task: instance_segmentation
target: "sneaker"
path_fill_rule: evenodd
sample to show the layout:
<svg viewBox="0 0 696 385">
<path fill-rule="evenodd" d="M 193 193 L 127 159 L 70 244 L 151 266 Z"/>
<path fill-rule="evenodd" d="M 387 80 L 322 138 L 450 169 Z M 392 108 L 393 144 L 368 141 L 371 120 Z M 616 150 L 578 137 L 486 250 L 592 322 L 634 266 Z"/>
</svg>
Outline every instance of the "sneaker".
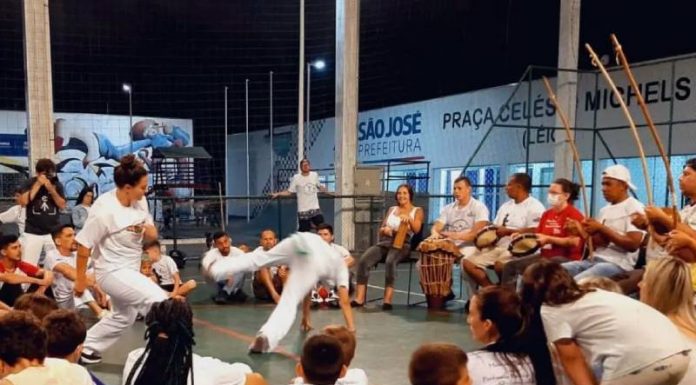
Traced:
<svg viewBox="0 0 696 385">
<path fill-rule="evenodd" d="M 254 354 L 260 354 L 268 352 L 269 348 L 269 343 L 267 337 L 261 334 L 257 335 L 257 336 L 249 347 L 249 353 Z"/>
<path fill-rule="evenodd" d="M 221 290 L 221 291 L 216 294 L 212 299 L 216 304 L 220 304 L 220 305 L 229 303 L 228 302 L 228 297 L 225 292 Z"/>
<path fill-rule="evenodd" d="M 230 295 L 229 294 L 228 300 L 227 298 L 228 303 L 245 303 L 248 297 L 248 296 L 244 291 L 240 289 Z"/>
<path fill-rule="evenodd" d="M 101 362 L 102 360 L 102 355 L 96 352 L 91 353 L 87 353 L 83 351 L 79 360 L 79 364 L 82 365 L 86 365 L 97 364 Z"/>
</svg>

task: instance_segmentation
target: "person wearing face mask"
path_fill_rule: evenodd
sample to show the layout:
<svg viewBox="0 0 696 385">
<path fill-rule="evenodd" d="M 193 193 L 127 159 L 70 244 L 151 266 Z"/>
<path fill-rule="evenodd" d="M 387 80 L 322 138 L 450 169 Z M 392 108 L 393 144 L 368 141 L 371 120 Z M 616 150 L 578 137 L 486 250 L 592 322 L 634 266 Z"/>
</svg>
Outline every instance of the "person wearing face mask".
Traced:
<svg viewBox="0 0 696 385">
<path fill-rule="evenodd" d="M 564 178 L 559 178 L 550 185 L 547 197 L 549 208 L 542 215 L 538 225 L 534 232 L 541 247 L 541 253 L 529 256 L 496 263 L 496 270 L 500 276 L 503 284 L 508 284 L 514 281 L 514 278 L 523 273 L 525 268 L 540 258 L 547 258 L 559 263 L 578 260 L 582 258 L 584 242 L 581 237 L 568 231 L 567 224 L 569 219 L 579 222 L 584 221 L 584 215 L 573 205 L 579 194 L 579 186 Z"/>
<path fill-rule="evenodd" d="M 117 188 L 101 195 L 95 202 L 91 209 L 85 225 L 76 238 L 78 245 L 74 291 L 76 296 L 82 296 L 87 286 L 86 272 L 88 257 L 93 256 L 96 281 L 104 292 L 110 296 L 113 306 L 113 313 L 102 319 L 88 330 L 80 363 L 87 364 L 101 362 L 101 353 L 117 341 L 124 331 L 134 323 L 138 314 L 147 314 L 152 304 L 166 300 L 169 295 L 150 279 L 140 273 L 143 243 L 157 239 L 158 233 L 149 210 L 145 196 L 148 186 L 148 173 L 141 162 L 130 154 L 123 157 L 114 171 L 114 180 Z"/>
<path fill-rule="evenodd" d="M 24 187 L 23 200 L 27 202 L 26 209 L 25 229 L 20 239 L 24 250 L 24 258 L 26 262 L 37 265 L 42 252 L 47 252 L 55 248 L 51 235 L 52 231 L 59 223 L 60 210 L 64 209 L 66 205 L 63 187 L 56 177 L 56 165 L 52 160 L 45 158 L 37 161 L 35 168 L 35 177 L 28 180 Z"/>
</svg>

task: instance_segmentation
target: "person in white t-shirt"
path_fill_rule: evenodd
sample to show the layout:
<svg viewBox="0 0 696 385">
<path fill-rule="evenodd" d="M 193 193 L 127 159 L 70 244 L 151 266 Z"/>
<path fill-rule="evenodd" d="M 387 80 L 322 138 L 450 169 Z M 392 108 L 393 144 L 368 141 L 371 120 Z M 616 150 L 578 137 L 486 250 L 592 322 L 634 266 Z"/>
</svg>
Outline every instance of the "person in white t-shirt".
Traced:
<svg viewBox="0 0 696 385">
<path fill-rule="evenodd" d="M 499 209 L 493 223 L 496 227 L 496 231 L 499 238 L 494 247 L 478 251 L 462 260 L 463 277 L 468 280 L 470 284 L 475 283 L 482 287 L 493 285 L 487 275 L 485 269 L 494 266 L 496 262 L 504 262 L 510 260 L 511 255 L 507 249 L 514 233 L 527 232 L 535 232 L 545 208 L 541 202 L 530 195 L 532 185 L 532 181 L 529 175 L 525 173 L 515 173 L 509 179 L 506 185 L 506 193 L 511 199 L 503 204 Z M 470 286 L 471 291 L 475 293 L 475 286 Z"/>
<path fill-rule="evenodd" d="M 481 350 L 467 353 L 469 360 L 467 367 L 473 385 L 534 385 L 555 384 L 551 356 L 544 338 L 537 338 L 532 324 L 528 322 L 519 297 L 515 291 L 506 287 L 491 286 L 482 289 L 471 298 L 467 320 L 473 339 L 485 346 Z"/>
<path fill-rule="evenodd" d="M 245 280 L 245 271 L 232 277 L 227 277 L 216 282 L 217 290 L 217 294 L 213 297 L 213 301 L 218 304 L 238 303 L 242 303 L 246 301 L 247 297 L 246 293 L 242 290 Z M 244 251 L 231 245 L 231 237 L 225 231 L 219 231 L 213 234 L 213 247 L 205 253 L 202 259 L 202 265 L 211 264 L 219 260 L 237 257 L 244 254 Z"/>
<path fill-rule="evenodd" d="M 449 239 L 458 246 L 463 257 L 471 257 L 477 250 L 473 241 L 479 231 L 485 227 L 489 222 L 489 210 L 483 203 L 472 197 L 471 181 L 465 176 L 461 176 L 454 180 L 453 190 L 453 194 L 455 201 L 447 205 L 441 210 L 440 215 L 431 228 L 431 232 L 429 237 L 434 239 L 443 238 Z M 451 291 L 444 301 L 450 300 L 454 298 L 454 294 Z M 422 270 L 422 266 L 419 261 L 417 265 L 418 270 Z M 450 281 L 450 291 L 452 283 Z"/>
<path fill-rule="evenodd" d="M 688 343 L 671 321 L 665 316 L 651 307 L 624 295 L 600 290 L 582 289 L 562 266 L 546 260 L 542 260 L 528 267 L 523 276 L 522 298 L 533 314 L 540 315 L 548 342 L 554 343 L 558 355 L 568 377 L 575 384 L 632 385 L 676 385 L 685 376 L 690 360 Z"/>
<path fill-rule="evenodd" d="M 279 302 L 267 321 L 261 328 L 250 348 L 251 353 L 263 353 L 271 351 L 277 347 L 280 341 L 287 333 L 295 320 L 298 305 L 304 300 L 301 327 L 306 331 L 311 329 L 308 294 L 317 282 L 322 281 L 338 286 L 339 304 L 348 328 L 354 331 L 354 326 L 348 291 L 349 283 L 349 273 L 342 256 L 318 235 L 305 232 L 298 232 L 285 239 L 269 251 L 255 251 L 231 258 L 225 258 L 212 261 L 202 261 L 203 275 L 216 281 L 225 280 L 243 273 L 257 271 L 260 267 L 276 265 L 289 265 L 290 273 Z"/>
<path fill-rule="evenodd" d="M 64 360 L 46 360 L 46 352 L 47 336 L 38 319 L 30 313 L 22 311 L 12 311 L 0 315 L 0 385 L 41 385 L 45 384 L 58 385 L 92 385 L 92 380 L 85 369 L 69 362 Z"/>
<path fill-rule="evenodd" d="M 340 245 L 335 243 L 334 231 L 332 225 L 324 223 L 317 226 L 317 234 L 333 248 L 335 249 L 344 260 L 344 261 L 348 269 L 355 265 L 355 260 L 347 249 Z M 338 301 L 337 288 L 332 287 L 327 288 L 320 284 L 318 284 L 310 295 L 312 303 L 320 305 L 322 303 L 338 307 Z M 327 294 L 326 298 L 321 297 L 322 287 Z M 352 290 L 349 286 L 349 292 Z M 352 286 L 352 281 L 350 285 Z"/>
<path fill-rule="evenodd" d="M 197 287 L 196 282 L 192 279 L 185 282 L 182 282 L 176 262 L 170 256 L 162 254 L 162 247 L 158 239 L 144 243 L 143 250 L 148 256 L 152 264 L 152 270 L 158 281 L 159 286 L 166 291 L 172 296 L 186 296 Z"/>
<path fill-rule="evenodd" d="M 86 327 L 80 315 L 74 311 L 65 309 L 60 309 L 50 312 L 42 321 L 42 325 L 47 335 L 47 357 L 44 361 L 45 366 L 64 366 L 72 368 L 79 375 L 80 381 L 88 384 L 92 384 L 92 379 L 90 373 L 84 368 L 78 364 L 86 334 Z"/>
<path fill-rule="evenodd" d="M 26 216 L 26 207 L 28 203 L 28 199 L 25 193 L 26 191 L 23 187 L 18 187 L 15 191 L 14 196 L 15 204 L 0 214 L 0 223 L 4 224 L 9 223 L 15 223 L 18 228 L 18 235 L 21 236 L 24 232 Z"/>
<path fill-rule="evenodd" d="M 368 385 L 368 377 L 364 370 L 357 368 L 349 368 L 355 355 L 356 347 L 356 338 L 353 332 L 349 331 L 345 326 L 339 325 L 329 325 L 322 330 L 322 334 L 333 337 L 339 342 L 343 352 L 343 364 L 347 369 L 344 376 L 335 381 L 335 385 Z M 294 385 L 301 385 L 305 384 L 303 377 L 297 377 L 290 383 Z"/>
<path fill-rule="evenodd" d="M 158 233 L 149 211 L 145 193 L 148 187 L 148 172 L 133 154 L 124 156 L 114 171 L 114 180 L 117 188 L 99 196 L 93 205 L 84 227 L 77 236 L 78 247 L 77 258 L 77 274 L 74 288 L 76 296 L 81 296 L 87 287 L 86 272 L 88 259 L 92 255 L 97 282 L 104 292 L 109 295 L 113 306 L 113 314 L 102 319 L 88 330 L 81 359 L 83 363 L 96 363 L 101 361 L 101 353 L 118 340 L 122 333 L 134 323 L 138 313 L 145 314 L 153 303 L 162 301 L 168 298 L 167 293 L 140 272 L 143 241 L 157 239 Z"/>
<path fill-rule="evenodd" d="M 138 348 L 129 353 L 123 368 L 122 385 L 177 384 L 216 385 L 220 384 L 231 385 L 267 385 L 262 376 L 253 372 L 248 365 L 241 363 L 228 363 L 212 357 L 204 357 L 193 353 L 194 338 L 192 309 L 185 301 L 170 299 L 159 303 L 154 304 L 145 318 L 147 344 L 145 348 Z"/>
<path fill-rule="evenodd" d="M 312 227 L 324 223 L 324 219 L 320 209 L 317 191 L 327 192 L 326 187 L 319 182 L 318 174 L 311 169 L 309 160 L 303 159 L 300 163 L 300 173 L 294 175 L 290 181 L 290 185 L 286 191 L 278 192 L 272 194 L 272 198 L 274 199 L 280 196 L 289 196 L 294 193 L 297 197 L 298 223 L 298 231 L 303 232 L 310 231 Z"/>
<path fill-rule="evenodd" d="M 636 214 L 644 214 L 644 205 L 634 198 L 629 196 L 629 188 L 635 190 L 635 186 L 631 182 L 630 171 L 623 165 L 612 165 L 602 172 L 602 193 L 609 204 L 601 209 L 597 219 L 587 218 L 581 224 L 574 220 L 567 221 L 584 237 L 592 236 L 594 253 L 589 259 L 564 263 L 563 265 L 577 281 L 586 277 L 597 276 L 611 277 L 617 274 L 633 270 L 636 263 L 645 232 L 636 227 L 632 222 L 632 216 Z"/>
<path fill-rule="evenodd" d="M 263 267 L 253 274 L 253 279 L 252 286 L 255 298 L 262 301 L 271 301 L 277 304 L 288 276 L 288 270 L 287 266 L 270 266 Z M 259 252 L 263 251 L 267 251 L 273 248 L 278 242 L 277 236 L 273 230 L 269 229 L 263 229 L 260 234 L 259 245 L 255 251 Z"/>
<path fill-rule="evenodd" d="M 107 316 L 111 313 L 105 309 L 109 306 L 107 297 L 97 284 L 93 271 L 89 271 L 87 276 L 88 288 L 81 297 L 76 298 L 74 292 L 74 282 L 76 275 L 76 252 L 78 247 L 75 237 L 75 228 L 69 224 L 63 224 L 54 230 L 52 235 L 56 248 L 48 252 L 45 262 L 45 268 L 54 272 L 54 279 L 52 285 L 53 295 L 59 307 L 65 309 L 74 309 L 86 304 L 99 319 Z M 98 296 L 99 301 L 95 300 L 92 291 Z"/>
<path fill-rule="evenodd" d="M 667 256 L 650 262 L 646 266 L 644 277 L 640 284 L 640 301 L 656 309 L 669 318 L 683 336 L 691 351 L 691 358 L 687 372 L 680 384 L 685 385 L 696 384 L 696 311 L 694 307 L 694 291 L 692 287 L 692 278 L 688 264 L 677 258 Z"/>
</svg>

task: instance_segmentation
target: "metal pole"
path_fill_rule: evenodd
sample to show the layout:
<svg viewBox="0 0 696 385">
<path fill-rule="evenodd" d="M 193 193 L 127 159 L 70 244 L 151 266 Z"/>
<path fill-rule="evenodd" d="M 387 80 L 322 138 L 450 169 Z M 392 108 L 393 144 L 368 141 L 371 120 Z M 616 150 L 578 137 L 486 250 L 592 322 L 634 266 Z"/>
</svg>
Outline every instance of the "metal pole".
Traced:
<svg viewBox="0 0 696 385">
<path fill-rule="evenodd" d="M 245 79 L 245 115 L 246 137 L 246 184 L 247 206 L 247 222 L 251 221 L 250 220 L 250 202 L 249 198 L 250 194 L 250 174 L 249 151 L 249 92 L 248 88 L 249 84 L 249 79 Z"/>
<path fill-rule="evenodd" d="M 311 90 L 311 65 L 312 64 L 308 63 L 306 64 L 307 70 L 307 95 L 306 104 L 307 102 L 306 109 L 306 128 L 310 130 L 311 124 L 310 116 Z"/>
<path fill-rule="evenodd" d="M 303 117 L 304 109 L 304 84 L 305 50 L 305 45 L 304 41 L 305 35 L 305 0 L 300 0 L 300 15 L 299 60 L 299 81 L 298 87 L 299 91 L 298 100 L 298 139 L 297 143 L 298 147 L 298 169 L 301 161 L 304 157 L 304 115 Z"/>
<path fill-rule="evenodd" d="M 270 161 L 271 165 L 270 170 L 270 191 L 275 193 L 274 178 L 274 158 L 273 137 L 274 133 L 273 132 L 273 71 L 269 71 L 269 104 L 270 109 L 269 118 L 270 147 Z"/>
<path fill-rule="evenodd" d="M 225 194 L 228 195 L 229 194 L 228 175 L 229 158 L 228 157 L 228 86 L 224 86 L 224 101 L 225 105 L 224 110 L 224 132 L 225 160 L 224 170 L 225 174 L 224 181 L 225 179 Z M 225 204 L 225 211 L 224 222 L 227 226 L 229 215 L 229 208 L 226 201 Z"/>
<path fill-rule="evenodd" d="M 130 139 L 130 153 L 133 153 L 133 138 L 132 134 L 133 120 L 132 98 L 132 85 L 130 85 L 129 92 L 128 91 L 129 97 L 129 126 L 128 130 Z"/>
</svg>

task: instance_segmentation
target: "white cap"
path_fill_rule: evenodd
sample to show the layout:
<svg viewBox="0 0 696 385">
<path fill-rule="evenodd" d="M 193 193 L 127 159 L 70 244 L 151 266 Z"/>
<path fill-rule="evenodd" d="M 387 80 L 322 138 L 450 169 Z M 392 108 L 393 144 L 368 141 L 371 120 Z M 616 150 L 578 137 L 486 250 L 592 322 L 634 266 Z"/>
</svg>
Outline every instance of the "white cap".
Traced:
<svg viewBox="0 0 696 385">
<path fill-rule="evenodd" d="M 607 167 L 602 173 L 602 177 L 610 178 L 622 181 L 626 183 L 631 190 L 637 190 L 636 186 L 631 183 L 631 177 L 630 172 L 625 166 L 618 164 Z"/>
</svg>

